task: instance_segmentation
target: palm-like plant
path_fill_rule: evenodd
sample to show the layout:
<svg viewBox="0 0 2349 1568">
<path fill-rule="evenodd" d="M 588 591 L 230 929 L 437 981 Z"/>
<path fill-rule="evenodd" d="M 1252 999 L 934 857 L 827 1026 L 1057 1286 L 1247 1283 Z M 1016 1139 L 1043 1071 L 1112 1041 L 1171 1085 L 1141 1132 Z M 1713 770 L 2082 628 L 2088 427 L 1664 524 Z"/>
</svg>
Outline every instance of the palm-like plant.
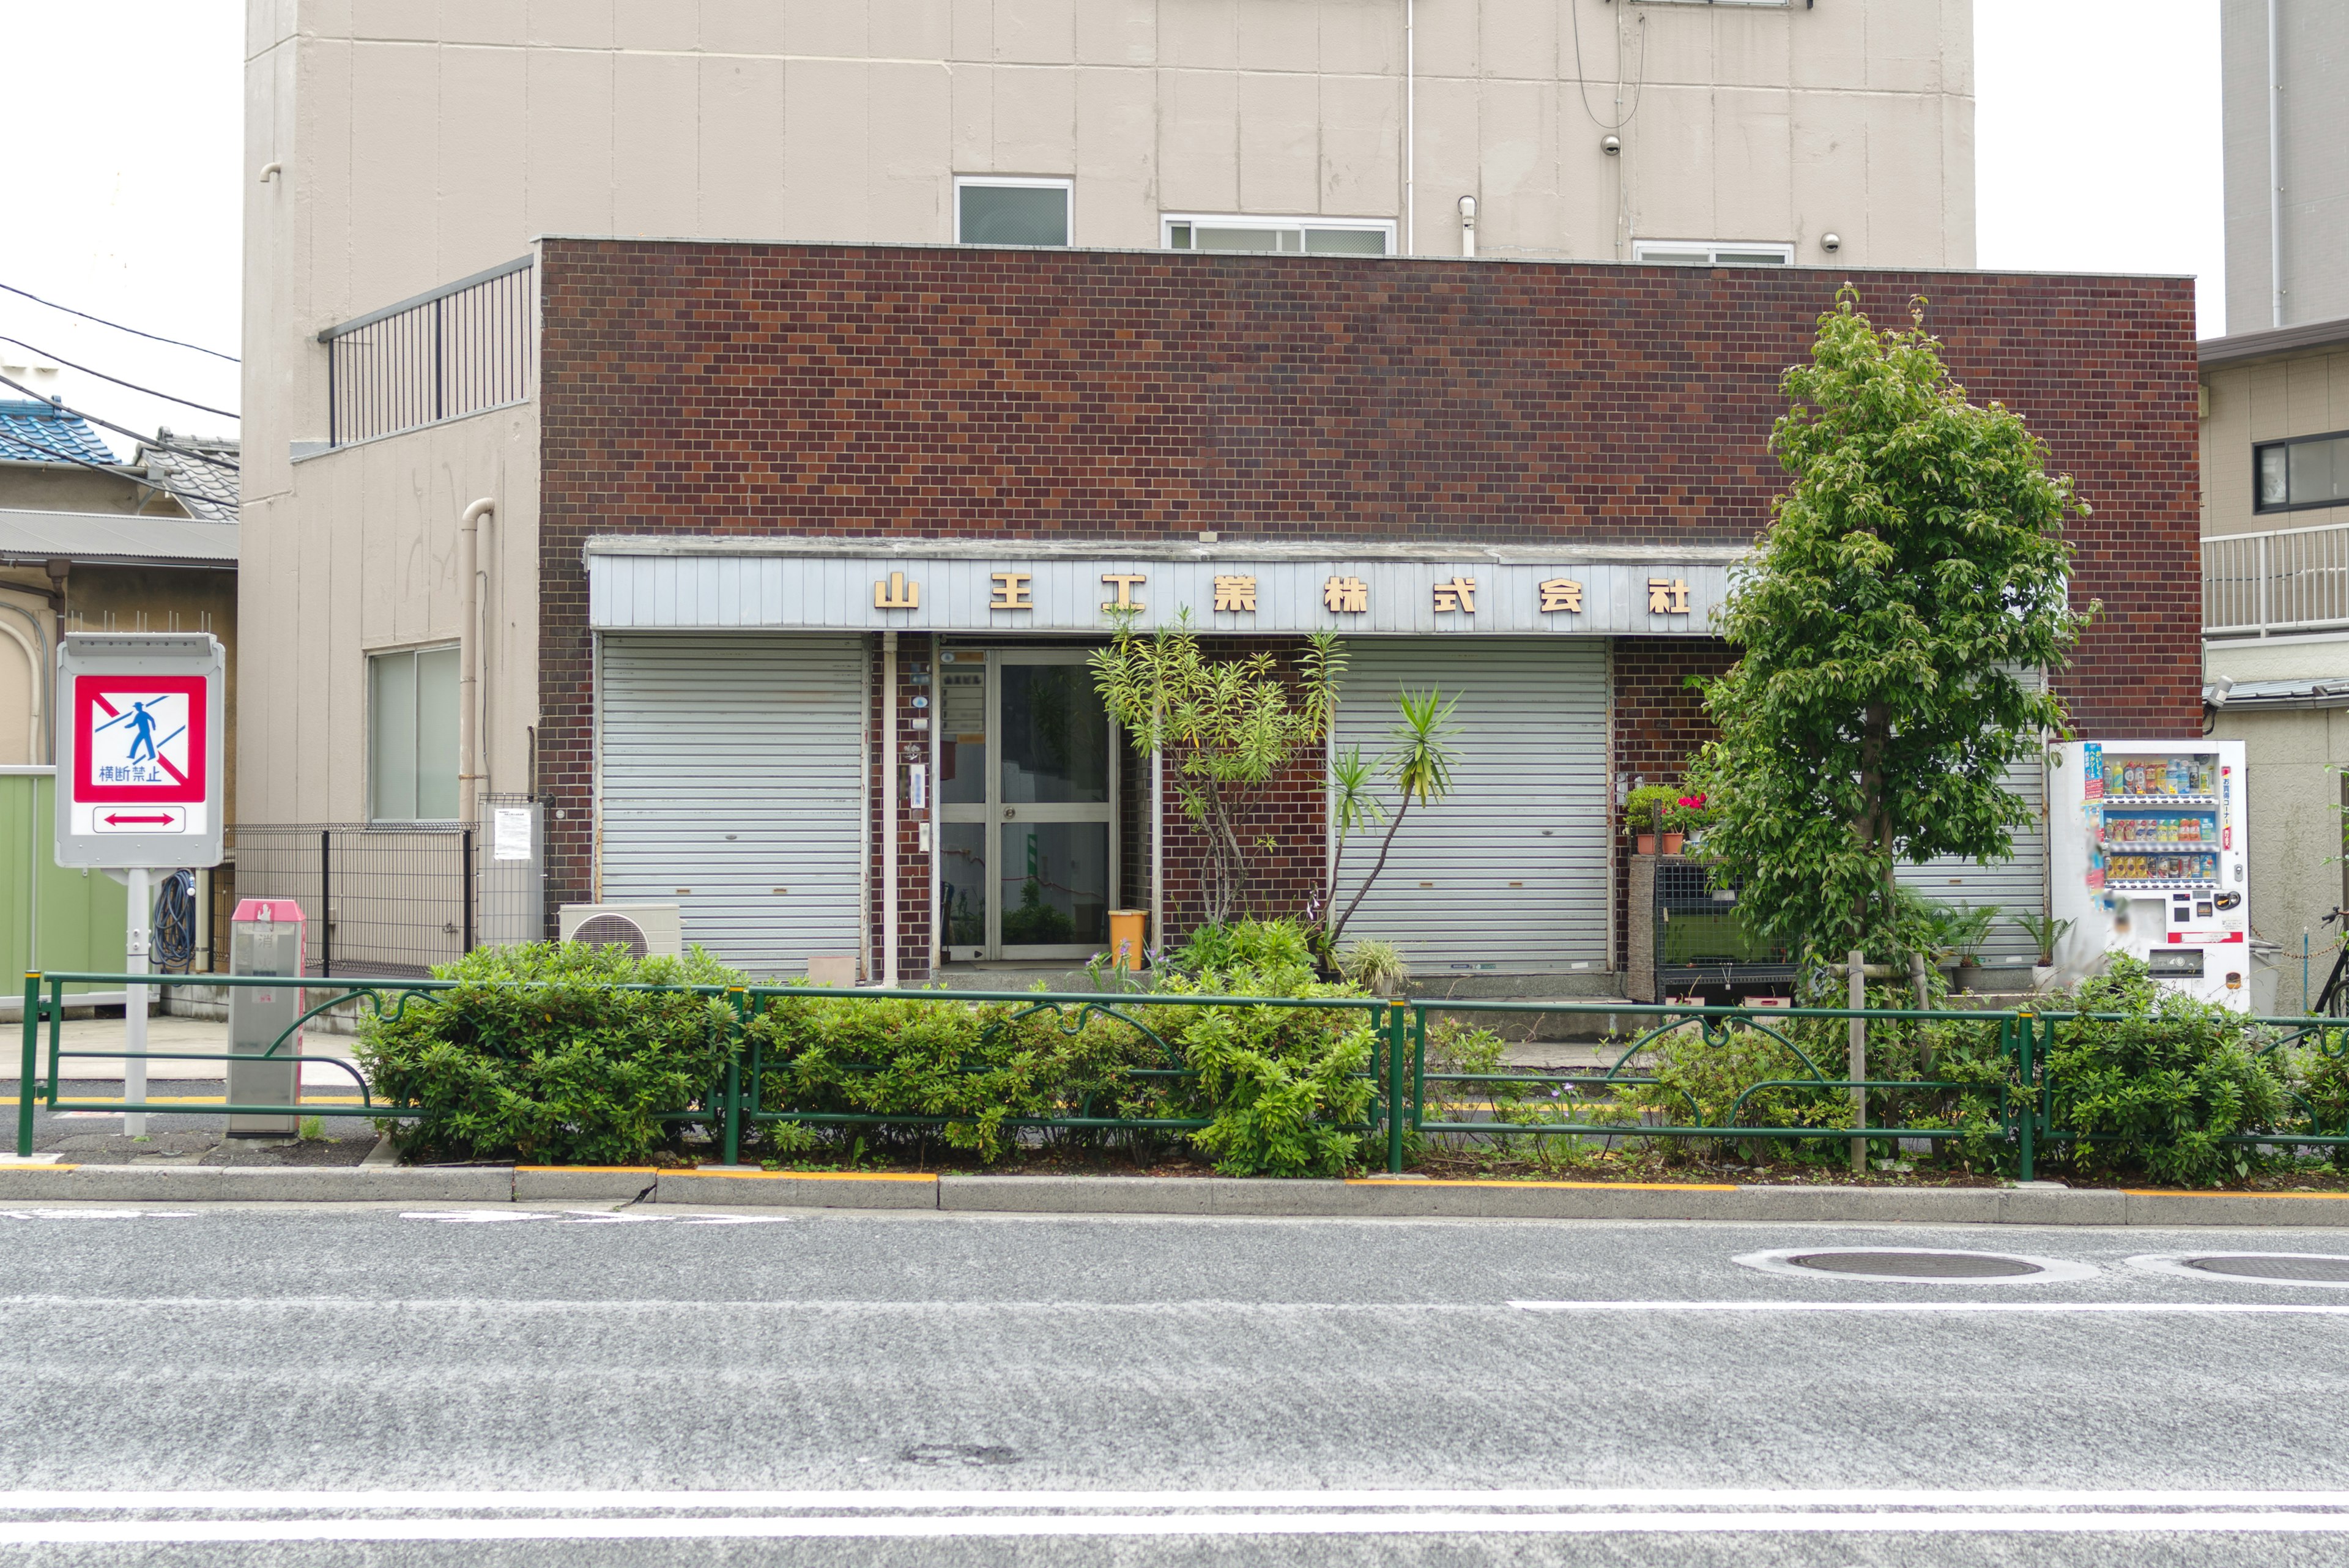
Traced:
<svg viewBox="0 0 2349 1568">
<path fill-rule="evenodd" d="M 1413 804 L 1433 805 L 1449 794 L 1456 757 L 1447 740 L 1457 697 L 1446 701 L 1433 689 L 1423 693 L 1397 692 L 1398 722 L 1390 732 L 1392 745 L 1380 760 L 1380 768 L 1397 789 L 1399 803 L 1390 817 L 1376 861 L 1353 897 L 1330 928 L 1329 940 L 1333 949 L 1359 906 L 1385 867 L 1397 833 Z M 1339 759 L 1330 771 L 1340 832 L 1356 824 L 1366 826 L 1385 813 L 1368 791 L 1369 774 L 1356 748 Z M 1333 861 L 1330 906 L 1335 906 L 1336 880 Z M 1354 782 L 1347 783 L 1350 764 Z"/>
</svg>

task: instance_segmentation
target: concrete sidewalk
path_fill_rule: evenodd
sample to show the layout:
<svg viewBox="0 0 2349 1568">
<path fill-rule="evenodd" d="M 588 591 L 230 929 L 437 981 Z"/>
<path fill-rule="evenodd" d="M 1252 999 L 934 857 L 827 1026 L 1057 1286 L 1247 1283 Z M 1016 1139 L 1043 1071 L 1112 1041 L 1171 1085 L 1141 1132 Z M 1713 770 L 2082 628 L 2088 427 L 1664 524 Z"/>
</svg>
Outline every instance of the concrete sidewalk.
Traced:
<svg viewBox="0 0 2349 1568">
<path fill-rule="evenodd" d="M 225 1021 L 155 1014 L 148 1020 L 149 1052 L 223 1053 L 227 1040 Z M 62 1046 L 67 1051 L 119 1051 L 123 1048 L 126 1024 L 121 1016 L 67 1019 L 59 1025 Z M 166 1080 L 223 1080 L 225 1065 L 218 1060 L 152 1060 L 147 1064 L 150 1083 Z M 68 1081 L 122 1081 L 126 1064 L 120 1055 L 63 1058 L 62 1075 Z M 353 1041 L 349 1036 L 305 1032 L 304 1056 L 353 1061 Z M 21 1023 L 12 1029 L 0 1029 L 0 1080 L 15 1081 L 21 1065 Z M 351 1074 L 317 1061 L 305 1061 L 301 1075 L 304 1085 L 352 1087 Z M 45 1026 L 39 1035 L 40 1071 L 47 1072 L 48 1033 Z"/>
</svg>

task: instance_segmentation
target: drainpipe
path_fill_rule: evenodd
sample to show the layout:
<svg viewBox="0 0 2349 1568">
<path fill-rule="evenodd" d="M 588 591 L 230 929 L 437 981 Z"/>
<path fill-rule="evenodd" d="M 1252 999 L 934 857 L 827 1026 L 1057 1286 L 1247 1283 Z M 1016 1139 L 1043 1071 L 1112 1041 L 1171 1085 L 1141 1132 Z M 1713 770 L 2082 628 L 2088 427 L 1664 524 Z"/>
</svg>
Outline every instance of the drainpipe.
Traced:
<svg viewBox="0 0 2349 1568">
<path fill-rule="evenodd" d="M 1406 254 L 1416 254 L 1415 239 L 1415 0 L 1404 0 L 1406 87 L 1405 120 L 1405 179 L 1403 228 L 1403 250 Z"/>
<path fill-rule="evenodd" d="M 2267 0 L 2268 78 L 2268 147 L 2271 223 L 2271 325 L 2279 329 L 2285 325 L 2285 294 L 2283 281 L 2283 232 L 2281 152 L 2281 94 L 2282 90 L 2279 16 L 2280 0 Z"/>
<path fill-rule="evenodd" d="M 52 647 L 61 649 L 67 632 L 67 588 L 72 565 L 70 559 L 52 558 L 46 563 L 46 572 L 52 584 L 50 595 L 54 607 L 55 631 Z"/>
<path fill-rule="evenodd" d="M 895 630 L 883 632 L 882 720 L 883 798 L 882 813 L 883 869 L 883 986 L 894 989 L 899 984 L 898 928 L 899 924 L 899 879 L 897 830 L 899 757 L 897 748 L 897 671 L 898 635 Z"/>
<path fill-rule="evenodd" d="M 494 497 L 483 497 L 470 504 L 461 514 L 460 535 L 462 628 L 460 643 L 460 819 L 469 823 L 478 821 L 481 787 L 479 701 L 481 660 L 479 537 L 481 519 L 497 509 Z"/>
</svg>

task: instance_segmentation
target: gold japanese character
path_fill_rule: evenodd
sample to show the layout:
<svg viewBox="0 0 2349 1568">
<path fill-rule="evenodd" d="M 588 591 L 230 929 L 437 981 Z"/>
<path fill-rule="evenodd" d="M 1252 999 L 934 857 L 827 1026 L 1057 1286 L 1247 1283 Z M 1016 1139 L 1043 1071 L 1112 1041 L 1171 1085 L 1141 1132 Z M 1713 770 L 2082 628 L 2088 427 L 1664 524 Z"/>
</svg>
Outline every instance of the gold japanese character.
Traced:
<svg viewBox="0 0 2349 1568">
<path fill-rule="evenodd" d="M 1477 587 L 1477 580 L 1456 576 L 1447 582 L 1438 582 L 1433 587 L 1433 608 L 1436 612 L 1457 611 L 1473 614 L 1475 609 L 1474 596 Z"/>
<path fill-rule="evenodd" d="M 1649 597 L 1649 613 L 1663 615 L 1684 615 L 1690 613 L 1688 585 L 1684 579 L 1651 577 L 1648 581 Z"/>
<path fill-rule="evenodd" d="M 908 583 L 904 572 L 891 572 L 886 580 L 875 580 L 874 601 L 876 609 L 915 609 L 919 607 L 920 589 L 918 583 Z"/>
<path fill-rule="evenodd" d="M 1540 612 L 1545 614 L 1561 612 L 1579 614 L 1583 611 L 1583 586 L 1578 581 L 1560 578 L 1543 581 L 1538 586 Z"/>
<path fill-rule="evenodd" d="M 1147 582 L 1146 575 L 1137 573 L 1112 573 L 1102 575 L 1101 581 L 1116 588 L 1116 597 L 1113 603 L 1105 603 L 1101 607 L 1105 610 L 1141 610 L 1148 607 L 1132 597 L 1133 589 Z"/>
<path fill-rule="evenodd" d="M 988 608 L 1000 610 L 1033 609 L 1030 584 L 1032 574 L 1021 572 L 995 572 L 990 575 L 994 583 L 993 595 Z"/>
<path fill-rule="evenodd" d="M 1257 607 L 1257 578 L 1252 576 L 1215 576 L 1213 607 L 1217 612 L 1254 612 Z"/>
<path fill-rule="evenodd" d="M 1332 576 L 1325 581 L 1324 595 L 1325 606 L 1330 612 L 1339 614 L 1360 614 L 1367 611 L 1367 586 L 1360 577 Z"/>
</svg>

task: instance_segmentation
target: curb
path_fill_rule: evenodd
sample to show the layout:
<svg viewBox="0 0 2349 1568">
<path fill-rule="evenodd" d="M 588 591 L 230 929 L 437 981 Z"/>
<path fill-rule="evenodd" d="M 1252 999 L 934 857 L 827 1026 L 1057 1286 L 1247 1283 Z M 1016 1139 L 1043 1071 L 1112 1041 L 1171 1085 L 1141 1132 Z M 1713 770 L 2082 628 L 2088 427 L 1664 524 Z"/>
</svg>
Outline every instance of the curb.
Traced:
<svg viewBox="0 0 2349 1568">
<path fill-rule="evenodd" d="M 0 1200 L 404 1202 L 612 1201 L 698 1205 L 1082 1215 L 1649 1220 L 2190 1228 L 2247 1226 L 2349 1228 L 2349 1193 L 2245 1195 L 2153 1189 L 1929 1189 L 1483 1181 L 876 1174 L 610 1167 L 345 1167 L 327 1169 L 56 1165 L 0 1167 Z"/>
</svg>

